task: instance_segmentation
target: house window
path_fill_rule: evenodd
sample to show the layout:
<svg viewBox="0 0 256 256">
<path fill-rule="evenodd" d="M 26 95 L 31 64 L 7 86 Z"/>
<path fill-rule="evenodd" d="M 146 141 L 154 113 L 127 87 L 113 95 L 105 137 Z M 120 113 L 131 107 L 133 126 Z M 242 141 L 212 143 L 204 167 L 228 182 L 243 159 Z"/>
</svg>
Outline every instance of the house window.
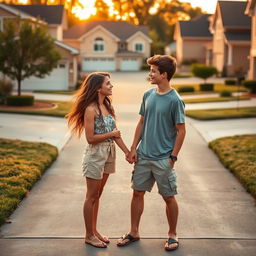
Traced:
<svg viewBox="0 0 256 256">
<path fill-rule="evenodd" d="M 97 52 L 103 52 L 104 50 L 104 42 L 103 38 L 99 37 L 97 37 L 94 41 L 94 51 Z"/>
<path fill-rule="evenodd" d="M 143 44 L 141 43 L 135 43 L 135 51 L 138 52 L 143 52 Z"/>
</svg>

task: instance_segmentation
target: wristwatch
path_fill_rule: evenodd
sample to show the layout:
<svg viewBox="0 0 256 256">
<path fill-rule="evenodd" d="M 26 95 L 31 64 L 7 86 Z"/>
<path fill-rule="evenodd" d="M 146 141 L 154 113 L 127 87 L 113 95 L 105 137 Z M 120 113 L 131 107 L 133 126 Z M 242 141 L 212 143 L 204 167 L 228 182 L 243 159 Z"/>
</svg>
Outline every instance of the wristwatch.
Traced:
<svg viewBox="0 0 256 256">
<path fill-rule="evenodd" d="M 178 158 L 176 158 L 178 157 L 171 154 L 170 157 L 174 163 L 175 162 L 176 162 Z"/>
</svg>

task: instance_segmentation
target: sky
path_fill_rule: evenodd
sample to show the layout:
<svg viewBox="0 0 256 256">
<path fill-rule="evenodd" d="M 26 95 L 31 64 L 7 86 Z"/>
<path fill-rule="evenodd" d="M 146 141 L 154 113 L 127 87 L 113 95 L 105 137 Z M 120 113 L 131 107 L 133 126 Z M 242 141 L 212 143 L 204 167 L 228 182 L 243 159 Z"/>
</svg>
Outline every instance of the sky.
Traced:
<svg viewBox="0 0 256 256">
<path fill-rule="evenodd" d="M 180 2 L 190 2 L 193 7 L 197 6 L 201 7 L 201 8 L 209 13 L 214 13 L 215 11 L 217 0 L 180 0 Z M 245 0 L 231 0 L 234 1 L 247 1 Z"/>
</svg>

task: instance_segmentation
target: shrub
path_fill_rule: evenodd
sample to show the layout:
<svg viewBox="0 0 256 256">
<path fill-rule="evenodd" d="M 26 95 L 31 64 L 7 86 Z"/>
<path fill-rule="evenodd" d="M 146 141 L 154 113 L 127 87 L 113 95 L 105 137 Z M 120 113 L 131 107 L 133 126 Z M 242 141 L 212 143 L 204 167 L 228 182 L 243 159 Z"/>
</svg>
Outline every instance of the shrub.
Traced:
<svg viewBox="0 0 256 256">
<path fill-rule="evenodd" d="M 10 80 L 0 79 L 0 94 L 4 96 L 10 95 L 13 88 L 13 84 Z"/>
<path fill-rule="evenodd" d="M 235 85 L 236 84 L 236 80 L 234 79 L 226 79 L 225 81 L 225 85 Z"/>
<path fill-rule="evenodd" d="M 224 90 L 220 92 L 220 97 L 232 97 L 232 92 Z"/>
<path fill-rule="evenodd" d="M 214 84 L 210 83 L 203 83 L 205 84 L 200 84 L 200 91 L 214 91 Z"/>
<path fill-rule="evenodd" d="M 199 62 L 197 61 L 199 60 L 192 58 L 190 59 L 185 59 L 182 61 L 182 65 L 191 65 Z"/>
<path fill-rule="evenodd" d="M 149 71 L 150 69 L 149 65 L 148 64 L 145 64 L 141 65 L 141 66 L 140 70 L 145 71 Z"/>
<path fill-rule="evenodd" d="M 184 92 L 194 92 L 195 91 L 194 87 L 190 86 L 182 86 L 184 87 L 180 87 L 178 88 L 178 92 L 181 92 L 179 93 Z"/>
<path fill-rule="evenodd" d="M 207 66 L 202 64 L 193 64 L 191 70 L 194 75 L 195 76 L 201 78 L 205 80 L 205 84 L 206 83 L 206 79 L 218 73 L 216 68 L 211 66 Z"/>
<path fill-rule="evenodd" d="M 250 89 L 251 93 L 256 93 L 256 80 L 247 80 L 243 81 L 243 85 L 247 88 Z"/>
<path fill-rule="evenodd" d="M 6 97 L 6 101 L 7 105 L 14 106 L 32 106 L 34 103 L 34 96 L 30 95 L 23 95 L 19 96 L 15 95 L 16 96 L 12 95 Z"/>
</svg>

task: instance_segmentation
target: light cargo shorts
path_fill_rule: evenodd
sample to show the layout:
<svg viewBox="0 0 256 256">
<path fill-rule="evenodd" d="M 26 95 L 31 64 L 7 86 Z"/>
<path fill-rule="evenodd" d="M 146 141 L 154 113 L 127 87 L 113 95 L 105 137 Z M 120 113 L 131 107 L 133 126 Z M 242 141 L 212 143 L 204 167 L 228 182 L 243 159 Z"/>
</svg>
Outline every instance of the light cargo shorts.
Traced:
<svg viewBox="0 0 256 256">
<path fill-rule="evenodd" d="M 104 142 L 100 143 L 94 144 L 89 144 L 85 150 L 85 151 L 83 156 L 82 167 L 83 176 L 94 179 L 102 179 L 103 175 L 103 173 L 110 174 L 115 172 L 115 167 L 116 153 L 115 146 L 114 142 Z"/>
<path fill-rule="evenodd" d="M 159 195 L 160 194 L 165 197 L 173 196 L 177 194 L 177 178 L 175 170 L 170 164 L 169 159 L 155 160 L 151 160 L 139 159 L 137 163 L 135 163 L 133 172 L 132 177 L 132 189 L 140 191 L 146 191 L 150 192 L 153 187 L 155 182 L 157 183 Z"/>
</svg>

